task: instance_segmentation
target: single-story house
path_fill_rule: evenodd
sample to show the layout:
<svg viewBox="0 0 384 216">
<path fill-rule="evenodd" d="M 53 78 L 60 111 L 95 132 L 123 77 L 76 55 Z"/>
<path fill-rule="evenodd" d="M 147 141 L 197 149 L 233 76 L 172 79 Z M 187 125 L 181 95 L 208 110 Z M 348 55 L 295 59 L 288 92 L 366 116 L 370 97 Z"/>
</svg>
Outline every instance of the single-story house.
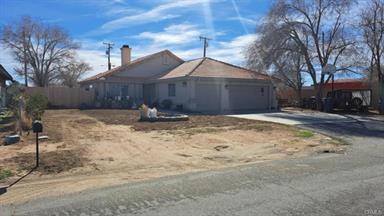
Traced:
<svg viewBox="0 0 384 216">
<path fill-rule="evenodd" d="M 149 104 L 157 103 L 161 104 L 162 100 L 171 100 L 174 107 L 178 106 L 188 111 L 217 113 L 228 112 L 239 112 L 259 110 L 269 110 L 277 107 L 277 102 L 275 98 L 274 88 L 268 75 L 250 70 L 207 57 L 186 61 L 183 60 L 168 50 L 166 50 L 156 53 L 131 61 L 131 48 L 125 44 L 121 49 L 121 54 L 122 65 L 113 69 L 88 78 L 79 83 L 82 88 L 93 88 L 98 101 L 107 98 L 112 98 L 120 100 L 129 97 L 134 99 L 138 104 L 142 102 Z"/>
<path fill-rule="evenodd" d="M 11 75 L 6 71 L 4 67 L 0 64 L 0 108 L 6 106 L 6 81 L 8 80 L 12 81 L 13 79 Z"/>
</svg>

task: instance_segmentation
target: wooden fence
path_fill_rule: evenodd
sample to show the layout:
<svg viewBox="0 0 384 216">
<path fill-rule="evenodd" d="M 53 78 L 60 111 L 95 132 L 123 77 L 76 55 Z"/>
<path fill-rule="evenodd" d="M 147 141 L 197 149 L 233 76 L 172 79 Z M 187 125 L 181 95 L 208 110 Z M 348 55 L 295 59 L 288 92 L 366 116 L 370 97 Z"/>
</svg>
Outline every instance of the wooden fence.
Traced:
<svg viewBox="0 0 384 216">
<path fill-rule="evenodd" d="M 94 91 L 92 89 L 88 90 L 81 88 L 74 88 L 64 87 L 51 86 L 47 87 L 27 87 L 25 91 L 28 95 L 39 94 L 45 95 L 48 99 L 50 107 L 65 108 L 79 108 L 81 104 L 89 105 L 93 105 L 95 97 Z"/>
</svg>

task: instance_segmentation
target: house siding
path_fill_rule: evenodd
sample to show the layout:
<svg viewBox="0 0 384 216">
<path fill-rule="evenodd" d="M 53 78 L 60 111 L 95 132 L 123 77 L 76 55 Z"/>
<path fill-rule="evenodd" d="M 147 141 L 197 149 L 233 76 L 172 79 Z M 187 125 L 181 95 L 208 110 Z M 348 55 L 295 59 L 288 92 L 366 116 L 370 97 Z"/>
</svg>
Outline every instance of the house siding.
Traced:
<svg viewBox="0 0 384 216">
<path fill-rule="evenodd" d="M 128 87 L 127 96 L 134 98 L 135 101 L 142 101 L 143 99 L 143 85 L 142 83 L 123 81 L 119 82 L 106 80 L 107 81 L 101 82 L 103 81 L 95 82 L 91 83 L 86 86 L 83 86 L 83 88 L 89 88 L 91 85 L 95 92 L 95 98 L 98 100 L 102 99 L 106 97 L 114 98 L 118 96 L 124 96 L 125 91 L 124 93 L 123 87 Z"/>
<path fill-rule="evenodd" d="M 0 107 L 2 107 L 6 106 L 6 85 L 5 80 L 3 80 L 0 76 Z"/>
<path fill-rule="evenodd" d="M 272 98 L 273 94 L 271 92 L 273 88 L 271 83 L 267 81 L 253 80 L 236 80 L 216 79 L 206 80 L 197 80 L 195 90 L 195 98 L 192 98 L 192 101 L 196 101 L 196 103 L 194 111 L 203 112 L 221 112 L 223 113 L 241 110 L 266 110 L 271 109 L 277 102 Z M 245 104 L 249 103 L 254 105 L 252 106 L 243 106 L 239 105 L 239 101 L 236 102 L 232 95 L 245 95 L 241 99 Z M 238 87 L 242 87 L 248 92 L 237 92 L 240 89 L 235 89 L 236 85 Z M 260 97 L 260 89 L 264 88 L 264 95 Z M 208 92 L 207 94 L 203 94 L 203 92 Z"/>
<path fill-rule="evenodd" d="M 158 83 L 156 85 L 156 93 L 158 102 L 160 103 L 164 100 L 168 99 L 172 101 L 173 105 L 173 109 L 174 108 L 178 105 L 183 105 L 183 108 L 186 109 L 190 110 L 191 107 L 189 106 L 190 102 L 190 97 L 188 89 L 188 86 L 192 83 L 187 80 L 183 81 L 170 81 Z M 169 96 L 168 93 L 168 84 L 175 84 L 176 93 L 175 96 Z"/>
<path fill-rule="evenodd" d="M 159 103 L 167 98 L 173 101 L 173 108 L 177 105 L 182 104 L 184 109 L 189 111 L 213 113 L 225 113 L 243 109 L 232 99 L 230 95 L 231 86 L 242 86 L 246 91 L 251 90 L 251 93 L 245 92 L 248 98 L 244 98 L 246 104 L 249 102 L 246 100 L 257 100 L 253 102 L 253 107 L 248 106 L 248 110 L 268 110 L 274 107 L 278 103 L 274 98 L 273 86 L 269 81 L 251 80 L 233 80 L 205 78 L 201 79 L 197 78 L 192 79 L 184 78 L 184 80 L 175 80 L 163 81 L 156 84 L 156 98 Z M 176 88 L 176 96 L 168 96 L 168 84 L 175 84 Z M 263 96 L 259 96 L 261 87 L 264 91 Z M 238 95 L 242 95 L 242 92 L 234 92 Z"/>
</svg>

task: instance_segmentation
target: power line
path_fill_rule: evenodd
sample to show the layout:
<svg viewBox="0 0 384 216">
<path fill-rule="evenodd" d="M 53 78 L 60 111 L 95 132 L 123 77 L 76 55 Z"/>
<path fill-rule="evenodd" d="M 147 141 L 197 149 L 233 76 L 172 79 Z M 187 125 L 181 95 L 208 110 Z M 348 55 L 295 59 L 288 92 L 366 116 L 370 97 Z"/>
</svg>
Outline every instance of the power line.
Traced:
<svg viewBox="0 0 384 216">
<path fill-rule="evenodd" d="M 107 46 L 106 53 L 108 57 L 108 70 L 111 70 L 110 54 L 111 49 L 112 49 L 114 44 L 113 43 L 103 42 L 103 44 L 105 44 Z"/>
<path fill-rule="evenodd" d="M 201 42 L 202 39 L 204 41 L 203 56 L 204 57 L 206 57 L 206 49 L 208 46 L 208 41 L 211 40 L 212 40 L 212 39 L 205 37 L 201 36 L 199 37 Z"/>
</svg>

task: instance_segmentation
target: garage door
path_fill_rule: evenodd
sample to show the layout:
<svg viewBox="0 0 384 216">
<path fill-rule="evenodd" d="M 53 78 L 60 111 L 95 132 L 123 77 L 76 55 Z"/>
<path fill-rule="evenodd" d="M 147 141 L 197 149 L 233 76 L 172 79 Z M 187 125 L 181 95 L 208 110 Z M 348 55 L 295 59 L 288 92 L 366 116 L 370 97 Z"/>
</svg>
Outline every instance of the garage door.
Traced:
<svg viewBox="0 0 384 216">
<path fill-rule="evenodd" d="M 220 109 L 221 104 L 220 95 L 220 87 L 219 85 L 205 84 L 197 84 L 196 87 L 196 96 L 197 110 L 200 111 L 219 111 Z"/>
<path fill-rule="evenodd" d="M 267 87 L 258 86 L 244 85 L 228 85 L 229 106 L 231 110 L 263 110 L 268 109 L 269 100 L 268 97 L 269 93 Z"/>
</svg>

